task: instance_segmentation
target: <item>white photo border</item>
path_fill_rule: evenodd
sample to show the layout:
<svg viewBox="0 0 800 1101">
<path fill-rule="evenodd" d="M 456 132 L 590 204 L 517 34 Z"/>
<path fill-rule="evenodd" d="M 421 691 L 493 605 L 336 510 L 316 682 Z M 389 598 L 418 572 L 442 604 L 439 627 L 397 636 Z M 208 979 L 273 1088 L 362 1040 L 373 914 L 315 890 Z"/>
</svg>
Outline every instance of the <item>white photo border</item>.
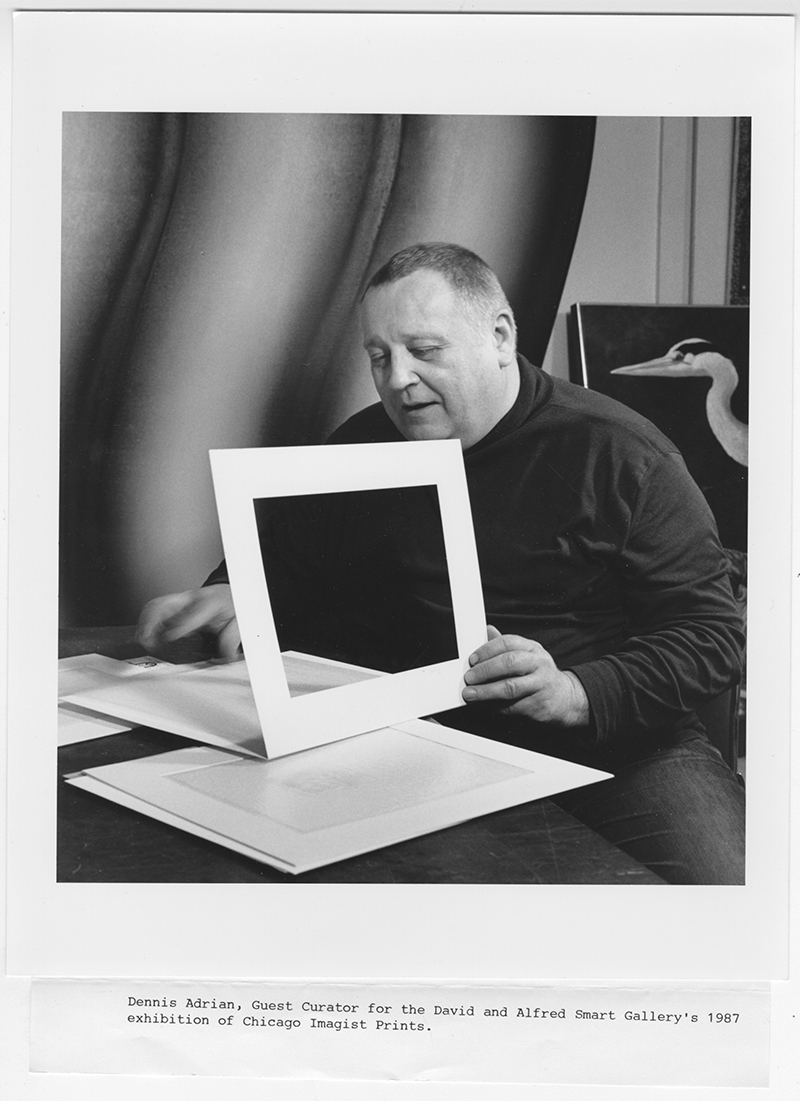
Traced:
<svg viewBox="0 0 800 1101">
<path fill-rule="evenodd" d="M 23 11 L 15 14 L 12 179 L 8 679 L 8 971 L 16 975 L 309 976 L 622 980 L 783 978 L 788 966 L 791 499 L 795 21 L 777 16 L 473 15 L 367 15 Z M 749 116 L 753 119 L 751 343 L 768 369 L 764 385 L 751 387 L 747 884 L 741 887 L 329 884 L 136 884 L 56 883 L 56 661 L 58 574 L 58 403 L 62 114 L 81 111 L 371 112 L 631 116 Z"/>
</svg>

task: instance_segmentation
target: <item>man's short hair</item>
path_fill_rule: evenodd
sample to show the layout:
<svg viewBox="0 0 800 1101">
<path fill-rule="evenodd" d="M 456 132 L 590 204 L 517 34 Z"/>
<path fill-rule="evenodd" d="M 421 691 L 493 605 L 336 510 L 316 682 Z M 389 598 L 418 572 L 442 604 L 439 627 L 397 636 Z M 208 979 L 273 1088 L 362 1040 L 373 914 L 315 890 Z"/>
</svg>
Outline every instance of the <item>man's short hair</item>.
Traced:
<svg viewBox="0 0 800 1101">
<path fill-rule="evenodd" d="M 510 314 L 513 323 L 513 313 L 498 278 L 490 267 L 476 254 L 463 246 L 442 242 L 425 242 L 406 247 L 393 255 L 369 280 L 361 301 L 371 289 L 395 282 L 420 270 L 430 270 L 442 275 L 463 300 L 474 321 L 480 325 L 493 321 L 500 311 L 505 310 Z"/>
</svg>

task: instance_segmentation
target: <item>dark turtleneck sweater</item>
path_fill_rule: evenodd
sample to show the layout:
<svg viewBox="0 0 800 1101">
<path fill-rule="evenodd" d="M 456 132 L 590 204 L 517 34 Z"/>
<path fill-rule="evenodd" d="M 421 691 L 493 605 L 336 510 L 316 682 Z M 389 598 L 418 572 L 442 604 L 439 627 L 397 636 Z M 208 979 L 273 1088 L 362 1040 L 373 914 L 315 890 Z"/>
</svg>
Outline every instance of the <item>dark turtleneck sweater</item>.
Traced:
<svg viewBox="0 0 800 1101">
<path fill-rule="evenodd" d="M 521 386 L 515 405 L 487 436 L 463 453 L 488 621 L 502 632 L 535 640 L 549 651 L 560 668 L 573 670 L 586 689 L 591 711 L 590 730 L 567 731 L 509 719 L 491 705 L 473 705 L 442 716 L 450 724 L 596 764 L 610 764 L 657 749 L 698 724 L 693 709 L 738 680 L 743 635 L 713 517 L 675 447 L 652 424 L 613 400 L 550 376 L 520 358 Z M 371 494 L 342 494 L 291 502 L 272 502 L 260 524 L 270 590 L 282 648 L 303 649 L 389 671 L 454 657 L 450 596 L 434 487 Z M 379 403 L 354 415 L 331 436 L 331 444 L 400 441 L 401 436 Z M 224 565 L 209 580 L 224 580 Z"/>
</svg>

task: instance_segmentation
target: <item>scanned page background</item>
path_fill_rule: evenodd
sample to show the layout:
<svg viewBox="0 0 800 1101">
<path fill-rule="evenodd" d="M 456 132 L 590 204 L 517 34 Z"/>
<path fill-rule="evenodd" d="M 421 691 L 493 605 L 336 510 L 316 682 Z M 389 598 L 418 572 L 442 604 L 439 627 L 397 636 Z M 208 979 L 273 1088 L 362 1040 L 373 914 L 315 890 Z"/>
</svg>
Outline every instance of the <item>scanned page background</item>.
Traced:
<svg viewBox="0 0 800 1101">
<path fill-rule="evenodd" d="M 137 886 L 55 892 L 52 875 L 55 650 L 50 669 L 42 639 L 56 637 L 52 561 L 57 415 L 57 255 L 49 249 L 24 251 L 16 272 L 36 293 L 17 300 L 16 349 L 46 386 L 29 402 L 23 381 L 13 397 L 12 523 L 26 529 L 37 554 L 11 549 L 16 602 L 11 611 L 12 677 L 27 679 L 26 729 L 43 733 L 10 747 L 10 970 L 24 974 L 301 975 L 446 977 L 460 974 L 595 978 L 784 977 L 787 899 L 780 885 L 785 864 L 786 754 L 756 749 L 748 766 L 751 866 L 743 895 L 671 888 L 669 897 L 615 897 L 612 889 L 545 889 L 530 906 L 519 890 L 353 888 L 303 893 L 303 913 L 272 892 Z M 540 29 L 528 39 L 480 28 L 481 58 L 497 43 L 495 80 L 459 82 L 457 60 L 468 26 L 438 51 L 420 51 L 418 33 L 384 42 L 327 39 L 328 53 L 346 63 L 346 79 L 332 83 L 325 59 L 299 47 L 282 60 L 246 26 L 213 34 L 213 45 L 195 26 L 140 23 L 121 51 L 111 46 L 101 16 L 87 26 L 78 15 L 21 43 L 17 56 L 30 109 L 25 159 L 41 240 L 58 241 L 58 110 L 271 110 L 343 110 L 430 109 L 599 113 L 750 114 L 757 120 L 765 159 L 754 164 L 753 336 L 774 368 L 769 391 L 781 395 L 776 405 L 763 390 L 753 393 L 753 448 L 767 457 L 752 467 L 754 544 L 751 631 L 753 722 L 768 732 L 788 724 L 788 547 L 789 319 L 793 312 L 791 272 L 785 246 L 792 154 L 785 123 L 792 99 L 780 66 L 765 65 L 767 28 L 684 19 L 680 36 L 662 37 L 655 28 L 583 23 L 553 43 Z M 107 1096 L 109 1084 L 25 1079 L 27 990 L 25 979 L 10 979 L 3 988 L 13 1088 L 23 1097 Z M 793 1071 L 789 1068 L 792 988 L 775 984 L 774 1096 L 791 1096 Z M 485 1096 L 485 1087 L 438 1086 L 436 1097 Z M 230 1096 L 261 1096 L 263 1084 L 225 1083 Z M 281 1097 L 313 1097 L 317 1088 L 285 1082 Z M 215 1096 L 219 1083 L 186 1082 L 192 1096 Z M 141 1084 L 121 1081 L 112 1087 L 122 1097 L 140 1096 Z M 547 1097 L 589 1097 L 585 1089 L 552 1087 Z M 147 1083 L 156 1094 L 175 1097 L 175 1081 Z M 324 1096 L 353 1097 L 354 1087 L 326 1085 Z M 396 1087 L 373 1086 L 363 1096 L 399 1095 Z M 531 59 L 522 82 L 516 49 Z M 46 76 L 35 59 L 40 49 L 46 58 Z M 531 1096 L 512 1087 L 501 1096 Z M 36 447 L 25 446 L 35 425 Z"/>
</svg>

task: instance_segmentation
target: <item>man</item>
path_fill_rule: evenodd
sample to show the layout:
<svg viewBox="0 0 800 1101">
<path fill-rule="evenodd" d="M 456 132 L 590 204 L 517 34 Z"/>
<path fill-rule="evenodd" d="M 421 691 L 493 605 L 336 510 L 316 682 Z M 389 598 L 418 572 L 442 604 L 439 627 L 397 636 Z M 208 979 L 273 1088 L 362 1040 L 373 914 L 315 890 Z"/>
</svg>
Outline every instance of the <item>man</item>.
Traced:
<svg viewBox="0 0 800 1101">
<path fill-rule="evenodd" d="M 455 726 L 610 770 L 615 779 L 560 797 L 563 806 L 673 883 L 738 883 L 744 880 L 743 798 L 739 785 L 705 737 L 694 709 L 738 680 L 743 634 L 711 513 L 673 445 L 647 421 L 611 400 L 549 376 L 517 356 L 514 318 L 496 276 L 477 256 L 455 245 L 425 244 L 401 250 L 372 277 L 362 302 L 364 341 L 380 402 L 355 415 L 333 434 L 331 444 L 457 438 L 462 443 L 489 624 L 487 642 L 471 656 L 462 696 L 469 706 L 438 718 Z M 223 566 L 202 589 L 160 598 L 144 608 L 139 637 L 146 647 L 203 628 L 217 633 L 221 652 L 232 657 L 240 640 Z M 439 631 L 435 580 L 430 600 L 432 636 Z M 419 562 L 420 586 L 430 583 Z M 358 652 L 350 660 L 372 663 Z M 405 551 L 414 566 L 414 546 Z"/>
</svg>

